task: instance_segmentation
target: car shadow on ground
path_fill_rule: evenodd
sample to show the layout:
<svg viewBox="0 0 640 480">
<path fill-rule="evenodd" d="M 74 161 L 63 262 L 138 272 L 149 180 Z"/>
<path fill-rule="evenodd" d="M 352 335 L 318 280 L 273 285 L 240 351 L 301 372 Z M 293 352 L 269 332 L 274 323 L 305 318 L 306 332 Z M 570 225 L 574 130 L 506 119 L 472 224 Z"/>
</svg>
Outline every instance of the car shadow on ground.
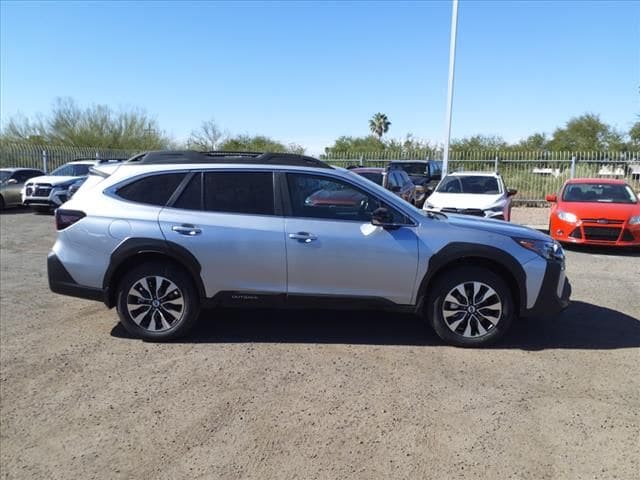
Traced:
<svg viewBox="0 0 640 480">
<path fill-rule="evenodd" d="M 30 209 L 25 207 L 9 207 L 0 211 L 0 215 L 11 215 L 22 214 L 33 213 L 33 210 Z"/>
<path fill-rule="evenodd" d="M 359 311 L 281 310 L 265 310 L 221 309 L 204 311 L 196 328 L 186 338 L 176 341 L 180 343 L 306 343 L 329 344 L 358 344 L 412 346 L 446 346 L 419 317 L 392 313 Z M 573 302 L 567 310 L 552 318 L 524 319 L 517 321 L 504 339 L 493 348 L 504 349 L 539 350 L 560 348 L 565 349 L 611 349 L 640 347 L 640 320 L 611 309 L 582 302 Z M 121 338 L 132 338 L 119 323 L 111 332 L 113 336 Z"/>
</svg>

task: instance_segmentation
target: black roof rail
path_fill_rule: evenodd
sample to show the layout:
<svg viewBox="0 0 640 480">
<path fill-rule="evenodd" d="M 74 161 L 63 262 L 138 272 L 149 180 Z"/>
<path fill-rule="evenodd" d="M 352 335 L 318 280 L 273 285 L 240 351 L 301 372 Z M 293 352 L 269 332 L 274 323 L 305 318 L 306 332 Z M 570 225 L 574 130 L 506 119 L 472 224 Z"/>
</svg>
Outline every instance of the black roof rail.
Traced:
<svg viewBox="0 0 640 480">
<path fill-rule="evenodd" d="M 201 152 L 189 150 L 174 151 L 169 150 L 165 151 L 154 151 L 146 152 L 131 158 L 125 163 L 148 164 L 178 164 L 201 163 L 255 164 L 278 165 L 305 166 L 319 168 L 325 168 L 332 169 L 332 166 L 315 158 L 303 155 L 290 153 L 252 152 L 231 152 L 223 151 Z"/>
</svg>

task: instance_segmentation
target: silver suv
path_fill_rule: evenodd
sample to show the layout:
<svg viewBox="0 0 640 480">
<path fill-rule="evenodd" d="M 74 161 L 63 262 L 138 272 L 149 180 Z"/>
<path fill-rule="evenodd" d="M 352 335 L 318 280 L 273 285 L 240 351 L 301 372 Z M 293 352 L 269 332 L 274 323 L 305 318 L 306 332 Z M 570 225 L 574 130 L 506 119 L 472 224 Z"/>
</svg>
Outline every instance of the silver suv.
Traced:
<svg viewBox="0 0 640 480">
<path fill-rule="evenodd" d="M 185 334 L 196 322 L 201 308 L 227 305 L 330 308 L 353 307 L 412 312 L 425 318 L 444 341 L 460 346 L 483 346 L 500 338 L 517 316 L 542 316 L 555 314 L 568 305 L 570 292 L 562 248 L 548 236 L 531 229 L 502 222 L 419 210 L 385 189 L 345 169 L 332 167 L 316 159 L 297 155 L 211 152 L 166 151 L 141 154 L 122 164 L 95 167 L 75 196 L 56 211 L 58 238 L 48 258 L 49 284 L 53 292 L 101 301 L 117 310 L 121 322 L 130 333 L 147 340 L 169 340 Z"/>
</svg>

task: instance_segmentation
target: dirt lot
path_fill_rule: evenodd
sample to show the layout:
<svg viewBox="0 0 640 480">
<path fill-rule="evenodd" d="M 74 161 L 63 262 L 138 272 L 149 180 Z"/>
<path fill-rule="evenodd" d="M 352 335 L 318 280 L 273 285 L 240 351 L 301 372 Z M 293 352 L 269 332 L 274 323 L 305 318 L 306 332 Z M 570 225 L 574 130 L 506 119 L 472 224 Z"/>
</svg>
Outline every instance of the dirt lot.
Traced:
<svg viewBox="0 0 640 480">
<path fill-rule="evenodd" d="M 502 345 L 487 350 L 464 350 L 445 346 L 415 318 L 376 313 L 232 311 L 206 312 L 192 337 L 177 344 L 151 344 L 129 338 L 117 324 L 116 315 L 101 304 L 54 295 L 48 291 L 44 259 L 55 238 L 52 217 L 23 212 L 0 215 L 0 388 L 0 478 L 90 479 L 269 478 L 411 478 L 638 479 L 640 452 L 640 257 L 607 251 L 569 251 L 568 272 L 574 288 L 573 305 L 559 317 L 519 322 Z M 535 224 L 546 223 L 544 212 L 516 211 L 515 217 Z"/>
</svg>

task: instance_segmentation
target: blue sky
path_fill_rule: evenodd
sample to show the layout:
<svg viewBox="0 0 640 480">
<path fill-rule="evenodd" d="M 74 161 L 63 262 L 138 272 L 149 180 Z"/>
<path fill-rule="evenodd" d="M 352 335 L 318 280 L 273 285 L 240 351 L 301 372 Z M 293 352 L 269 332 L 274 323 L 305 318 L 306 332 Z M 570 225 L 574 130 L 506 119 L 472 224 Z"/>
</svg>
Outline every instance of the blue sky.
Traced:
<svg viewBox="0 0 640 480">
<path fill-rule="evenodd" d="M 182 140 L 205 119 L 214 118 L 221 127 L 231 133 L 266 134 L 282 141 L 300 143 L 316 154 L 340 135 L 367 135 L 367 121 L 374 112 L 385 112 L 392 122 L 389 136 L 399 138 L 410 132 L 422 139 L 442 141 L 444 130 L 451 2 L 172 2 L 1 2 L 0 23 L 0 113 L 3 122 L 12 115 L 46 113 L 57 96 L 71 96 L 83 105 L 98 103 L 117 107 L 143 107 L 158 120 L 164 130 Z M 461 137 L 478 133 L 499 135 L 514 141 L 536 131 L 549 132 L 573 116 L 588 112 L 599 113 L 604 120 L 626 130 L 640 114 L 640 2 L 522 2 L 461 0 L 459 5 L 458 48 L 452 136 Z"/>
</svg>

